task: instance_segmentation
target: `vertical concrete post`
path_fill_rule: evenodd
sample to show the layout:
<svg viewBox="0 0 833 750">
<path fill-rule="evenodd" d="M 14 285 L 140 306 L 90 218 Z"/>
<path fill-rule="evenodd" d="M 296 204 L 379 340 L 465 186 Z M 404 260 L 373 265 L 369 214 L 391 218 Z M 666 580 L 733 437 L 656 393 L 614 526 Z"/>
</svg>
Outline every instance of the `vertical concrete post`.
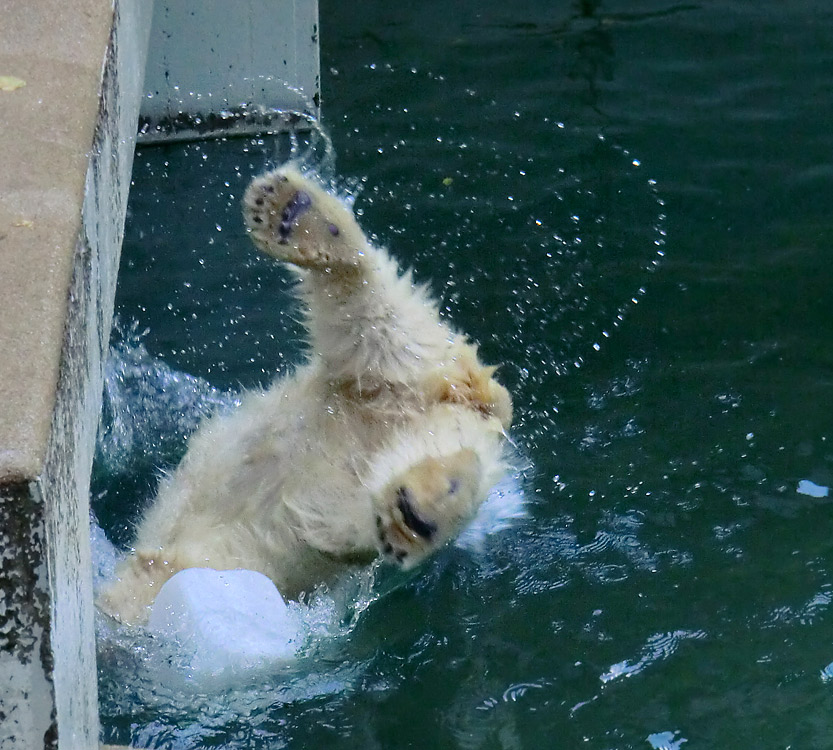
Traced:
<svg viewBox="0 0 833 750">
<path fill-rule="evenodd" d="M 163 140 L 203 138 L 281 130 L 319 115 L 320 75 L 317 0 L 156 0 L 150 44 L 152 52 L 148 64 L 141 118 L 140 137 L 143 142 Z"/>
<path fill-rule="evenodd" d="M 99 744 L 89 533 L 89 479 L 101 397 L 103 360 L 107 350 L 152 7 L 149 0 L 6 0 L 0 31 L 0 105 L 0 479 L 0 748 L 94 748 Z"/>
</svg>

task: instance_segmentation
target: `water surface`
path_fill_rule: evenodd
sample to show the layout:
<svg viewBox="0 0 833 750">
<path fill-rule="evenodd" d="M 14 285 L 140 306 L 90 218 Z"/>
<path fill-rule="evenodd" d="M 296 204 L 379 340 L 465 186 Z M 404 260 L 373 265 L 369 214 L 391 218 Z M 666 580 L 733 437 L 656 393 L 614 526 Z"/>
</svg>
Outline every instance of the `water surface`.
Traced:
<svg viewBox="0 0 833 750">
<path fill-rule="evenodd" d="M 830 500 L 797 493 L 800 479 L 833 485 L 833 376 L 830 249 L 833 184 L 833 8 L 822 2 L 515 2 L 428 3 L 321 4 L 324 127 L 334 143 L 335 175 L 360 187 L 356 204 L 363 226 L 434 288 L 448 317 L 473 336 L 516 396 L 515 441 L 534 466 L 527 479 L 531 516 L 477 556 L 452 549 L 366 609 L 349 632 L 306 671 L 185 710 L 173 700 L 127 702 L 103 669 L 101 706 L 106 738 L 162 747 L 502 748 L 831 747 L 833 632 Z M 142 345 L 174 372 L 200 377 L 199 398 L 219 398 L 269 380 L 299 358 L 301 347 L 286 275 L 250 250 L 237 211 L 246 181 L 275 157 L 275 143 L 238 141 L 140 150 L 117 306 L 122 325 L 149 329 Z M 147 439 L 118 466 L 99 459 L 96 510 L 113 538 L 127 544 L 130 517 L 150 494 L 155 466 L 174 460 L 190 427 L 156 416 L 164 440 Z"/>
</svg>

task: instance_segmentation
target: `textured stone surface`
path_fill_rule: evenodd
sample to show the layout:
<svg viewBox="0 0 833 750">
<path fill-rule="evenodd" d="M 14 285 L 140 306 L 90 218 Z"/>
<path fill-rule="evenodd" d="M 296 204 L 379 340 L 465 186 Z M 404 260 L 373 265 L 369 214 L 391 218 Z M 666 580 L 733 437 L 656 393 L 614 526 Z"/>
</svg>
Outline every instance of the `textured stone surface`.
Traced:
<svg viewBox="0 0 833 750">
<path fill-rule="evenodd" d="M 51 712 L 54 700 L 51 672 L 52 665 L 49 632 L 50 613 L 47 581 L 44 575 L 45 523 L 43 508 L 36 486 L 28 482 L 15 482 L 0 486 L 0 600 L 4 604 L 0 609 L 0 747 L 28 747 L 27 742 L 46 743 L 45 739 L 52 737 Z"/>
<path fill-rule="evenodd" d="M 0 29 L 0 74 L 22 79 L 26 85 L 0 95 L 0 347 L 0 533 L 0 748 L 89 748 L 97 746 L 98 732 L 89 529 L 89 477 L 100 403 L 103 358 L 107 348 L 152 5 L 148 0 L 84 0 L 29 2 L 6 0 Z"/>
<path fill-rule="evenodd" d="M 20 77 L 27 85 L 12 92 L 0 92 L 0 298 L 4 310 L 0 320 L 0 338 L 3 348 L 0 369 L 0 477 L 36 477 L 42 470 L 51 422 L 73 256 L 80 225 L 86 171 L 97 119 L 102 68 L 111 26 L 112 6 L 105 0 L 46 1 L 33 4 L 24 0 L 5 0 L 0 27 L 0 74 Z"/>
</svg>

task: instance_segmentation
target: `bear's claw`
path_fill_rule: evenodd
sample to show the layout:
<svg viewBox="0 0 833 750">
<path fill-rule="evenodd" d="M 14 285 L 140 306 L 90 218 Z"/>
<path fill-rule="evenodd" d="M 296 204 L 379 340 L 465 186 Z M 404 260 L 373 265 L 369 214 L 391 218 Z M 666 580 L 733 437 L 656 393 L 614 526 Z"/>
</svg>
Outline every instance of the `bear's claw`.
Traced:
<svg viewBox="0 0 833 750">
<path fill-rule="evenodd" d="M 404 485 L 397 490 L 397 506 L 401 514 L 404 524 L 422 538 L 429 540 L 434 536 L 438 528 L 437 524 L 424 519 L 418 514 L 409 498 L 410 492 Z"/>
<path fill-rule="evenodd" d="M 479 479 L 481 473 L 480 460 L 473 449 L 463 448 L 453 453 L 439 457 L 429 456 L 415 463 L 374 495 L 373 499 L 379 552 L 389 561 L 408 570 L 452 537 L 476 507 L 480 496 Z"/>
</svg>

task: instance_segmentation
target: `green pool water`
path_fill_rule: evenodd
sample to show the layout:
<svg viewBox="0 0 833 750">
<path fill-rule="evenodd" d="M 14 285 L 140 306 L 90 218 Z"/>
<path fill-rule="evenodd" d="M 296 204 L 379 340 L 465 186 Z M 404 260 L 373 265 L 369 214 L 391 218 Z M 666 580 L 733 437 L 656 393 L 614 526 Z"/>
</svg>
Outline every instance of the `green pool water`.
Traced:
<svg viewBox="0 0 833 750">
<path fill-rule="evenodd" d="M 445 314 L 474 337 L 516 398 L 515 443 L 532 467 L 525 478 L 530 517 L 495 539 L 480 557 L 451 550 L 368 607 L 346 635 L 285 679 L 223 695 L 194 698 L 191 707 L 129 687 L 101 666 L 103 737 L 156 747 L 429 748 L 833 748 L 833 684 L 824 670 L 833 660 L 833 510 L 830 499 L 797 493 L 799 480 L 833 486 L 833 272 L 830 245 L 833 234 L 833 6 L 819 0 L 736 2 L 449 2 L 345 4 L 321 0 L 323 123 L 335 156 L 320 163 L 354 192 L 362 225 L 435 290 Z M 285 272 L 257 256 L 242 231 L 238 205 L 249 176 L 272 164 L 279 147 L 268 138 L 146 148 L 137 155 L 117 307 L 121 327 L 142 330 L 148 355 L 224 394 L 267 382 L 300 358 L 300 332 Z M 158 419 L 161 433 L 116 468 L 99 459 L 94 507 L 110 537 L 122 545 L 161 465 L 176 460 L 185 431 Z"/>
</svg>

